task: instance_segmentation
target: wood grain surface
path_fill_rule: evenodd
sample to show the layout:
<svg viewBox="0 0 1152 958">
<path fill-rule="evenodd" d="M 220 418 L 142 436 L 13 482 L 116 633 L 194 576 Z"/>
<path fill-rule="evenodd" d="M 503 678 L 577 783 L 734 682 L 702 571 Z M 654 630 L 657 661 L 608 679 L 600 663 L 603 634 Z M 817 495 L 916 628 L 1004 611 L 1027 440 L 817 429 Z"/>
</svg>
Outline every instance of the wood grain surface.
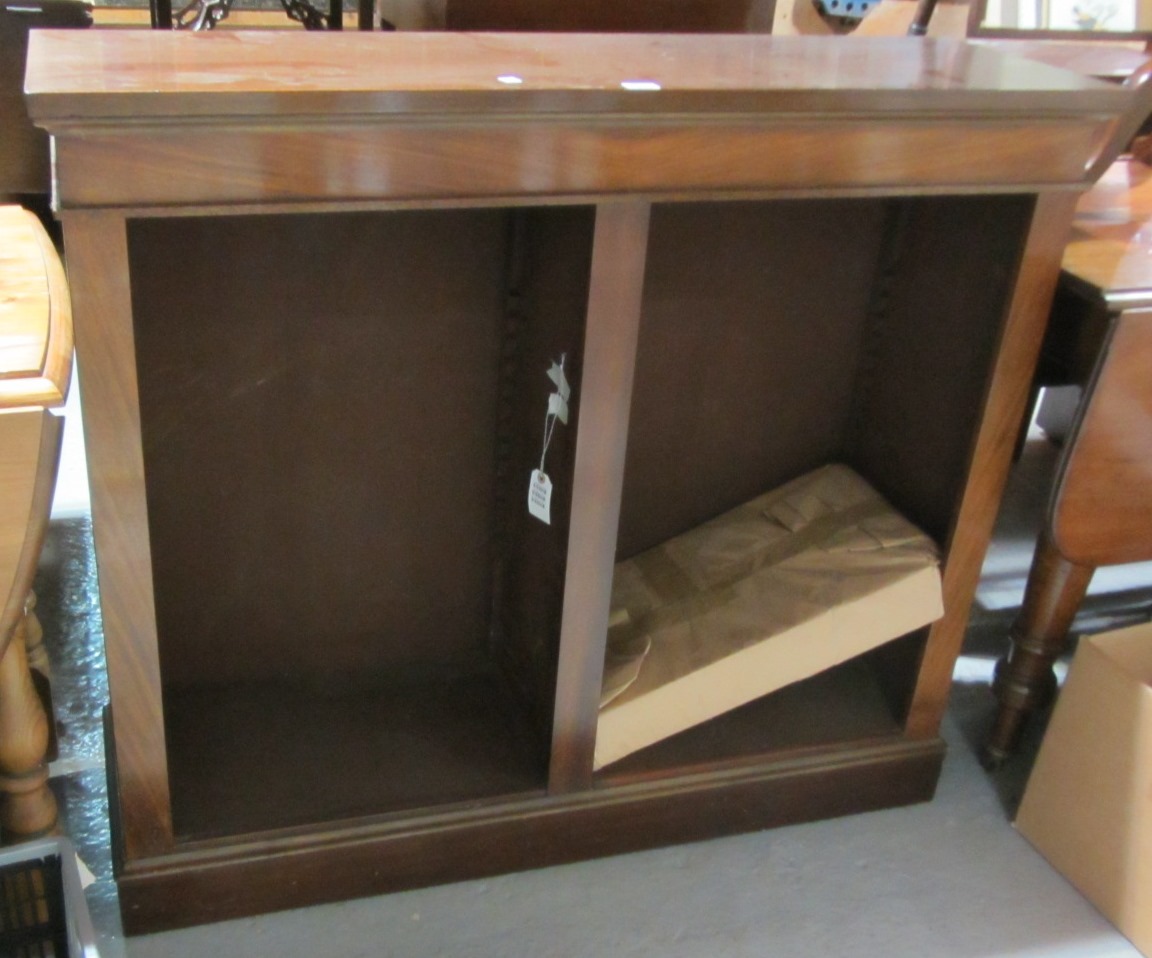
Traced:
<svg viewBox="0 0 1152 958">
<path fill-rule="evenodd" d="M 42 408 L 0 410 L 0 655 L 5 648 L 18 621 L 22 618 L 27 598 L 32 587 L 45 531 L 55 482 L 63 421 Z"/>
<path fill-rule="evenodd" d="M 0 206 L 0 409 L 28 405 L 51 407 L 63 405 L 69 388 L 72 365 L 73 337 L 70 297 L 66 278 L 59 255 L 38 219 L 29 211 L 17 206 Z"/>
<path fill-rule="evenodd" d="M 151 554 L 141 441 L 125 219 L 114 213 L 80 213 L 66 218 L 65 237 L 76 320 L 76 345 L 79 365 L 84 371 L 81 387 L 96 551 L 112 707 L 112 746 L 118 771 L 123 848 L 128 856 L 154 854 L 172 847 L 172 833 L 157 636 L 151 574 Z"/>
<path fill-rule="evenodd" d="M 1044 347 L 1047 354 L 1044 384 L 1066 384 L 1081 387 L 1078 407 L 1058 461 L 1045 524 L 1030 570 L 1023 605 L 1010 633 L 1011 649 L 998 663 L 993 687 L 1001 705 L 984 747 L 984 762 L 997 767 L 1015 750 L 1028 714 L 1049 703 L 1058 685 L 1051 666 L 1066 647 L 1073 620 L 1082 603 L 1096 567 L 1152 559 L 1152 380 L 1147 373 L 1152 349 L 1152 274 L 1147 261 L 1152 248 L 1146 235 L 1152 209 L 1148 167 L 1128 157 L 1117 161 L 1079 204 Z"/>
<path fill-rule="evenodd" d="M 1069 561 L 1089 567 L 1152 560 L 1152 378 L 1149 374 L 1149 358 L 1152 354 L 1152 308 L 1122 311 L 1117 317 L 1092 381 L 1084 395 L 1085 405 L 1067 441 L 1069 450 L 1061 464 L 1051 506 L 1052 538 L 1058 550 Z"/>
<path fill-rule="evenodd" d="M 813 104 L 834 99 L 850 108 L 907 109 L 980 105 L 993 112 L 1033 103 L 1037 111 L 1064 115 L 1089 109 L 1109 110 L 1124 99 L 1117 88 L 1036 62 L 1002 56 L 974 45 L 943 39 L 871 38 L 864 44 L 822 37 L 510 34 L 459 33 L 321 34 L 248 31 L 231 35 L 125 31 L 38 31 L 31 41 L 26 87 L 35 117 L 163 116 L 178 97 L 190 117 L 258 112 L 267 122 L 327 106 L 327 112 L 422 112 L 428 107 L 474 108 L 478 94 L 494 101 L 498 112 L 533 113 L 584 108 L 602 112 L 665 112 L 692 101 L 715 110 L 726 105 L 768 103 L 793 112 L 806 112 Z M 627 90 L 621 83 L 641 79 L 659 84 L 659 90 Z M 500 82 L 507 76 L 520 77 L 521 83 Z"/>
<path fill-rule="evenodd" d="M 1098 315 L 1107 325 L 1100 336 L 1084 322 L 1082 334 L 1094 347 L 1089 376 L 1079 381 L 1085 387 L 1081 412 L 1067 441 L 1049 516 L 1053 544 L 1067 560 L 1087 567 L 1152 559 L 1152 378 L 1148 374 L 1148 359 L 1152 352 L 1152 169 L 1137 159 L 1121 158 L 1079 202 L 1063 260 L 1064 282 L 1072 293 L 1091 307 L 1084 319 L 1093 323 Z"/>
<path fill-rule="evenodd" d="M 1138 160 L 1125 157 L 1116 161 L 1078 203 L 1075 218 L 1063 259 L 1063 268 L 1069 279 L 1080 289 L 1090 289 L 1113 308 L 1133 308 L 1152 305 L 1152 187 L 1152 168 Z"/>
<path fill-rule="evenodd" d="M 121 899 L 132 931 L 648 846 L 930 796 L 942 755 L 937 726 L 1011 455 L 1076 196 L 1133 93 L 1032 62 L 942 40 L 497 34 L 192 36 L 127 30 L 34 38 L 28 83 L 36 119 L 55 135 L 58 190 L 69 245 L 112 690 L 115 798 L 122 823 Z M 815 741 L 736 721 L 642 757 L 618 778 L 590 770 L 613 562 L 618 551 L 723 509 L 721 500 L 800 466 L 842 454 L 942 545 L 946 618 L 851 666 L 866 693 L 841 697 Z M 515 365 L 551 355 L 553 334 L 585 341 L 571 352 L 578 424 L 560 472 L 562 519 L 546 549 L 507 516 L 537 402 Z M 398 494 L 430 451 L 461 450 L 469 511 L 456 531 L 448 514 Z M 277 742 L 291 716 L 262 720 L 250 702 L 304 684 L 321 716 L 292 741 L 308 739 L 314 759 L 285 746 L 249 762 L 231 741 Z M 410 620 L 356 605 L 334 582 L 346 545 L 357 592 L 384 590 L 448 625 L 410 629 Z M 384 675 L 406 689 L 401 720 L 372 728 L 375 706 L 356 697 Z M 205 709 L 246 734 L 217 736 L 226 754 L 207 758 L 199 705 L 177 709 L 165 740 L 165 706 L 214 702 Z M 398 559 L 355 521 L 396 501 Z M 258 408 L 276 358 L 293 350 L 290 383 L 276 385 L 284 422 Z M 518 563 L 541 561 L 539 593 L 514 597 L 501 578 Z M 414 769 L 408 785 L 357 774 L 356 742 L 374 743 L 359 760 Z M 816 686 L 769 705 L 782 727 L 821 703 Z M 536 281 L 519 282 L 516 229 L 540 235 Z M 455 699 L 441 669 L 475 648 L 476 668 Z M 440 578 L 407 567 L 403 555 L 456 551 Z M 233 636 L 218 611 L 275 612 L 263 634 L 245 619 Z M 421 386 L 454 418 L 435 438 Z M 249 492 L 232 499 L 230 465 L 255 451 L 261 461 L 238 471 Z M 338 767 L 315 782 L 317 798 L 283 771 Z M 662 435 L 686 451 L 681 462 L 660 459 Z M 419 765 L 423 734 L 433 735 L 439 759 Z M 425 544 L 410 534 L 424 515 L 438 518 Z M 510 745 L 551 736 L 549 755 Z M 262 814 L 284 783 L 285 816 Z M 819 344 L 829 340 L 834 372 L 821 371 Z M 464 414 L 443 400 L 475 394 Z M 710 755 L 708 737 L 733 731 Z"/>
<path fill-rule="evenodd" d="M 84 136 L 57 136 L 58 201 L 65 207 L 99 205 L 288 203 L 525 196 L 592 196 L 640 191 L 676 195 L 691 191 L 911 190 L 971 190 L 1082 182 L 1084 155 L 1100 150 L 1131 92 L 1056 69 L 944 40 L 875 39 L 854 43 L 819 37 L 450 34 L 314 36 L 239 32 L 194 38 L 150 31 L 63 31 L 35 37 L 27 80 L 31 113 L 52 133 L 84 129 Z"/>
<path fill-rule="evenodd" d="M 571 526 L 580 532 L 570 536 L 554 721 L 550 790 L 561 793 L 590 785 L 620 503 L 650 215 L 648 203 L 630 201 L 601 205 L 597 209 L 589 287 L 579 436 L 575 456 Z"/>
<path fill-rule="evenodd" d="M 967 484 L 956 516 L 944 572 L 945 608 L 962 609 L 962 614 L 948 616 L 932 627 L 908 717 L 908 735 L 936 735 L 947 701 L 955 660 L 962 644 L 967 618 L 1007 477 L 1019 427 L 1026 408 L 1032 376 L 1059 273 L 1059 267 L 1076 197 L 1058 194 L 1040 197 L 1021 257 L 1016 288 L 1007 305 L 1006 323 L 1000 342 L 969 467 Z"/>
</svg>

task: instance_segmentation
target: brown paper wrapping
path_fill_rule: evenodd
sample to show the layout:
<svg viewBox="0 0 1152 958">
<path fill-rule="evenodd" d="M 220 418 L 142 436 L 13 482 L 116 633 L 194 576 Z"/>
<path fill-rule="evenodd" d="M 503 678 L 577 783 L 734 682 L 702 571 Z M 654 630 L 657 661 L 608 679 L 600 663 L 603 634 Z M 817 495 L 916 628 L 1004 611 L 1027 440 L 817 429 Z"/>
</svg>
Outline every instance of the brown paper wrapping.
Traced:
<svg viewBox="0 0 1152 958">
<path fill-rule="evenodd" d="M 816 470 L 615 567 L 612 613 L 594 764 L 598 769 L 646 746 L 832 666 L 937 619 L 943 612 L 937 550 L 933 541 L 892 508 L 867 482 L 846 466 L 834 464 Z"/>
</svg>

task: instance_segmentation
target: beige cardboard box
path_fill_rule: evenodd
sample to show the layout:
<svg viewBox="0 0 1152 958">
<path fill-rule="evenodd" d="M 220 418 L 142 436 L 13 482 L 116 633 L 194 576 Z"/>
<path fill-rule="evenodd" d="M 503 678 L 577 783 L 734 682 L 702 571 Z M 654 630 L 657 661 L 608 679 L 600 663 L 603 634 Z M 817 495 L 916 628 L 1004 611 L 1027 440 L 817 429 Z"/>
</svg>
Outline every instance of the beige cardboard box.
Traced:
<svg viewBox="0 0 1152 958">
<path fill-rule="evenodd" d="M 1144 954 L 1152 957 L 1152 623 L 1081 639 L 1055 707 L 1015 821 L 1019 831 Z"/>
<path fill-rule="evenodd" d="M 934 543 L 888 504 L 864 479 L 843 465 L 833 464 L 816 470 L 638 556 L 618 564 L 614 575 L 612 616 L 594 763 L 598 769 L 646 746 L 832 666 L 937 619 L 943 612 L 937 553 Z"/>
</svg>

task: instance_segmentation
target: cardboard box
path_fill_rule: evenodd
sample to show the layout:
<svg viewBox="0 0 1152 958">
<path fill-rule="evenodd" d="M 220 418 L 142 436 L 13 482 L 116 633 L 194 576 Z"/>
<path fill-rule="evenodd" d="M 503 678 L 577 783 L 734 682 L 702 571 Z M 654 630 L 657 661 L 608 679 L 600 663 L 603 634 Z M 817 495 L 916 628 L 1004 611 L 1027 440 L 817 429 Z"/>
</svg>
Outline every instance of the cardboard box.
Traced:
<svg viewBox="0 0 1152 958">
<path fill-rule="evenodd" d="M 1152 957 L 1152 623 L 1081 639 L 1051 718 L 1017 816 L 1017 829 L 1144 954 Z"/>
<path fill-rule="evenodd" d="M 665 543 L 616 566 L 606 668 L 594 763 L 598 769 L 646 746 L 846 660 L 936 620 L 943 612 L 937 552 L 934 542 L 891 507 L 865 480 L 844 465 L 833 464 L 816 470 Z"/>
</svg>

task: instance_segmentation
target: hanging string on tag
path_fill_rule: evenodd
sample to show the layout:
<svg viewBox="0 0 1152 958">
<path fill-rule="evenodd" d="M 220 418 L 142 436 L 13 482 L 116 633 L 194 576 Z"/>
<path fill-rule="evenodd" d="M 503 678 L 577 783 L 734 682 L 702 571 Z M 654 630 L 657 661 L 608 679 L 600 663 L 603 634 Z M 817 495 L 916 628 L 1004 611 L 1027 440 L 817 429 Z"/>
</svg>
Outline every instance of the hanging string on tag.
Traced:
<svg viewBox="0 0 1152 958">
<path fill-rule="evenodd" d="M 545 470 L 546 457 L 554 432 L 557 420 L 567 425 L 568 419 L 568 401 L 570 397 L 570 389 L 564 370 L 566 354 L 562 354 L 558 363 L 553 363 L 547 374 L 556 387 L 556 392 L 550 394 L 545 418 L 541 457 L 539 467 L 532 472 L 528 498 L 528 506 L 530 514 L 550 525 L 550 502 L 552 491 L 552 483 Z"/>
<path fill-rule="evenodd" d="M 546 455 L 551 441 L 556 421 L 558 417 L 549 411 L 545 418 L 543 445 L 538 471 L 544 472 Z"/>
</svg>

